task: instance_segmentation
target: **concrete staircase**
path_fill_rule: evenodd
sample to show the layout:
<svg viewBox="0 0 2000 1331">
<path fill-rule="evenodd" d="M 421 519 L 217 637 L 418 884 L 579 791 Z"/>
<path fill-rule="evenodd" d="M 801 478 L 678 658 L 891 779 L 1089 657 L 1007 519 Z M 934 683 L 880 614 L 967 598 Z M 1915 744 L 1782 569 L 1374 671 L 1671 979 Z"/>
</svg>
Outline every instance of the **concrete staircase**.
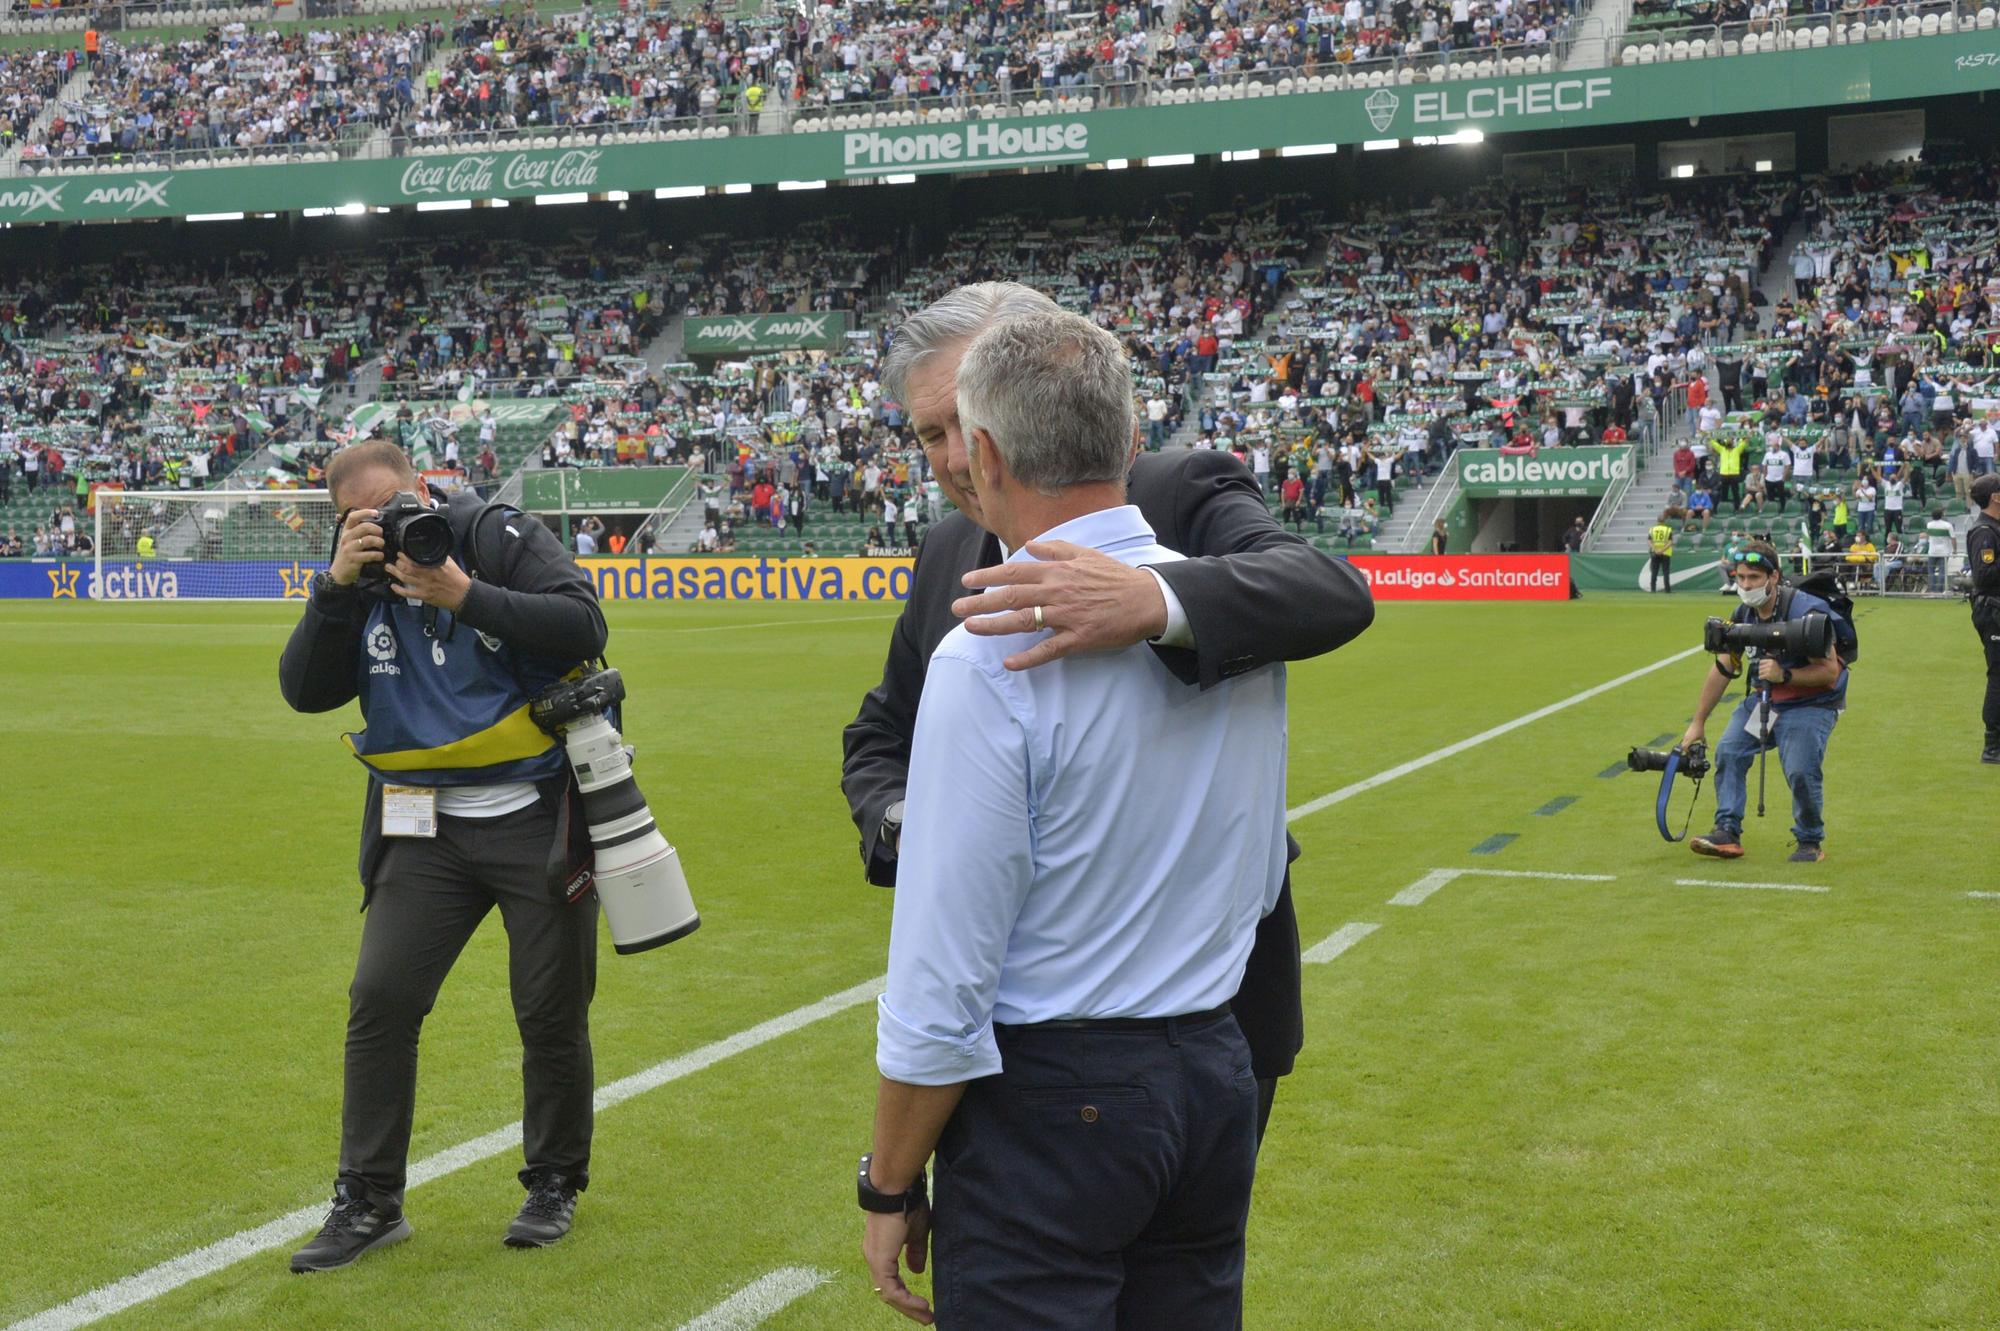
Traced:
<svg viewBox="0 0 2000 1331">
<path fill-rule="evenodd" d="M 19 175 L 22 150 L 41 131 L 45 130 L 65 105 L 73 105 L 84 101 L 89 95 L 91 80 L 87 66 L 79 65 L 75 73 L 63 84 L 32 121 L 28 131 L 0 157 L 0 178 Z"/>
<path fill-rule="evenodd" d="M 1562 63 L 1563 72 L 1595 70 L 1609 66 L 1614 62 L 1631 14 L 1633 0 L 1595 0 L 1584 13 L 1574 21 L 1573 30 L 1576 34 Z"/>
</svg>

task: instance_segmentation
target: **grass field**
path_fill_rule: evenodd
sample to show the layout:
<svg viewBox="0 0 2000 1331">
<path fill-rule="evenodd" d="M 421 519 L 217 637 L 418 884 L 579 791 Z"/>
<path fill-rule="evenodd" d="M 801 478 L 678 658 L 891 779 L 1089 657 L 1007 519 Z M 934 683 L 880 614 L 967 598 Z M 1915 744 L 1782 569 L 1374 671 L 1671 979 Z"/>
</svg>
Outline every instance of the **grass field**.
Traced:
<svg viewBox="0 0 2000 1331">
<path fill-rule="evenodd" d="M 1297 903 L 1308 947 L 1350 923 L 1380 927 L 1305 977 L 1309 1048 L 1279 1098 L 1252 1214 L 1247 1325 L 1253 1328 L 1963 1328 L 2000 1326 L 1993 1285 L 2000 1244 L 2000 1020 L 2000 902 L 1966 898 L 1990 874 L 1996 770 L 1976 764 L 1977 654 L 1961 606 L 1868 603 L 1858 620 L 1866 651 L 1828 757 L 1828 862 L 1789 865 L 1783 786 L 1735 865 L 1699 861 L 1652 830 L 1650 778 L 1603 775 L 1629 747 L 1684 725 L 1703 665 L 1690 657 L 1298 819 Z M 363 782 L 336 738 L 353 717 L 291 715 L 277 695 L 274 665 L 295 607 L 0 605 L 0 760 L 7 815 L 0 841 L 0 1215 L 0 1326 L 322 1200 L 335 1166 L 345 994 L 359 928 L 353 864 Z M 411 1190 L 415 1240 L 328 1277 L 287 1275 L 288 1241 L 114 1316 L 112 1327 L 676 1328 L 778 1267 L 817 1268 L 833 1278 L 770 1317 L 774 1329 L 902 1326 L 868 1291 L 850 1182 L 873 1102 L 872 1007 L 863 1001 L 602 1112 L 590 1188 L 571 1239 L 545 1252 L 510 1252 L 497 1239 L 519 1200 L 514 1149 Z M 882 607 L 611 605 L 611 657 L 626 673 L 641 782 L 686 863 L 705 927 L 667 950 L 603 961 L 594 1025 L 600 1083 L 630 1075 L 867 981 L 882 972 L 891 896 L 863 884 L 838 780 L 840 729 L 878 673 L 890 616 Z M 1291 802 L 1300 805 L 1689 648 L 1720 598 L 1601 596 L 1570 605 L 1389 607 L 1352 648 L 1292 670 Z M 519 1118 L 518 1062 L 499 925 L 490 919 L 458 965 L 428 1025 L 413 1158 L 455 1147 Z M 1616 875 L 1612 882 L 1461 876 L 1415 907 L 1388 901 L 1433 868 Z M 1823 893 L 1674 885 L 1677 877 L 1819 886 Z"/>
</svg>

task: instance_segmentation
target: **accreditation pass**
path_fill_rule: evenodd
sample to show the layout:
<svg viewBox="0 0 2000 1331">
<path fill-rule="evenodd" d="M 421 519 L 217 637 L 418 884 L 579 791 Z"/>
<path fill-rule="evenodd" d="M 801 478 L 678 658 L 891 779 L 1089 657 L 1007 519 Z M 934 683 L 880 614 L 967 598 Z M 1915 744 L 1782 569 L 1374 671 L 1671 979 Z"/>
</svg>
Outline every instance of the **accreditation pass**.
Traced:
<svg viewBox="0 0 2000 1331">
<path fill-rule="evenodd" d="M 434 788 L 384 785 L 382 800 L 382 835 L 392 837 L 410 837 L 431 838 L 436 836 L 436 792 Z"/>
</svg>

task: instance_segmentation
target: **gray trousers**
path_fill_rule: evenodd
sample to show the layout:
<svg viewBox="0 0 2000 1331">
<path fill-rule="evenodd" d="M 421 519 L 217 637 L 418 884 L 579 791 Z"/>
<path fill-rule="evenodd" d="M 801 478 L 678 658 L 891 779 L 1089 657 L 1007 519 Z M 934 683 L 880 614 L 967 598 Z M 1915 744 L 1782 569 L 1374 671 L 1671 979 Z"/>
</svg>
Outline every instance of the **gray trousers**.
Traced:
<svg viewBox="0 0 2000 1331">
<path fill-rule="evenodd" d="M 451 967 L 481 921 L 496 904 L 508 934 L 511 994 L 523 1048 L 525 1166 L 522 1181 L 539 1171 L 561 1172 L 585 1186 L 592 1129 L 593 1070 L 587 1018 L 596 976 L 596 896 L 567 905 L 548 884 L 546 866 L 555 833 L 554 812 L 539 803 L 495 819 L 440 817 L 437 837 L 391 839 L 368 909 L 350 998 L 339 1176 L 378 1207 L 401 1207 L 415 1099 L 419 1031 Z"/>
</svg>

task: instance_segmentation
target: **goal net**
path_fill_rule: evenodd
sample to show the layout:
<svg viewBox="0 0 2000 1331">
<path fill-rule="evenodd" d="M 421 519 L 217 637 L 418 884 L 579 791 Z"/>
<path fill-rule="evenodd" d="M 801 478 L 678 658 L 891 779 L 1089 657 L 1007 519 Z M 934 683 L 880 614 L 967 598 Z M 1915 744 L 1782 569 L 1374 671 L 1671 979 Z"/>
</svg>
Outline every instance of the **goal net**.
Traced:
<svg viewBox="0 0 2000 1331">
<path fill-rule="evenodd" d="M 326 490 L 215 490 L 184 492 L 122 491 L 100 488 L 96 491 L 93 536 L 96 551 L 88 597 L 109 600 L 304 598 L 312 576 L 326 565 L 335 513 Z"/>
</svg>

